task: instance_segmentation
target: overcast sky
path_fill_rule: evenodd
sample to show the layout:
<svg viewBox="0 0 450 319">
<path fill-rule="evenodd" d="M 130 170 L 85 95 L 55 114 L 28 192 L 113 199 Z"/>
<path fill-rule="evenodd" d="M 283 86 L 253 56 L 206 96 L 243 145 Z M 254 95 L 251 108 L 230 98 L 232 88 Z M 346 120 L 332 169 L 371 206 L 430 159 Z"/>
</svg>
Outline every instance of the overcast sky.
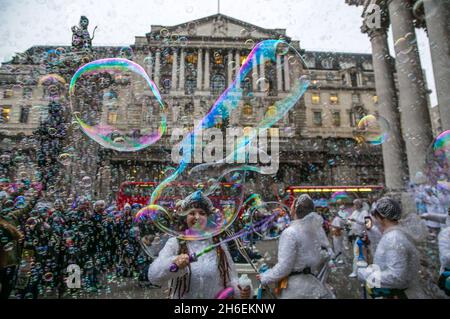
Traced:
<svg viewBox="0 0 450 319">
<path fill-rule="evenodd" d="M 89 31 L 98 26 L 93 43 L 97 45 L 133 45 L 135 36 L 141 36 L 150 31 L 150 25 L 174 25 L 217 13 L 219 0 L 68 0 L 0 0 L 0 62 L 8 61 L 15 52 L 21 52 L 34 45 L 71 45 L 71 26 L 77 25 L 81 15 L 85 15 L 90 19 Z M 310 50 L 367 53 L 371 52 L 369 38 L 360 32 L 362 7 L 349 7 L 343 0 L 220 0 L 220 11 L 224 14 L 266 28 L 287 28 L 287 35 L 300 42 L 302 48 Z M 434 85 L 428 40 L 423 30 L 417 30 L 418 40 L 423 69 L 426 69 L 429 86 L 434 91 Z M 431 97 L 431 105 L 436 105 L 436 97 L 434 92 Z M 393 46 L 392 37 L 390 37 L 391 53 Z"/>
</svg>

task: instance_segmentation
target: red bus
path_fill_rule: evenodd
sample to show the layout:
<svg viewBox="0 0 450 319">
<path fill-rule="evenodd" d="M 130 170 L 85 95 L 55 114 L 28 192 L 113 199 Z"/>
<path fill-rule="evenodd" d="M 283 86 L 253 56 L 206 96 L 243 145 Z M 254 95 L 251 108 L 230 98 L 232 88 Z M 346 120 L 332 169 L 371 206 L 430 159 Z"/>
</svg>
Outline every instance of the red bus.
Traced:
<svg viewBox="0 0 450 319">
<path fill-rule="evenodd" d="M 287 205 L 290 207 L 295 198 L 302 194 L 306 193 L 310 195 L 313 199 L 327 201 L 333 203 L 332 199 L 333 195 L 338 193 L 347 194 L 349 199 L 361 198 L 365 198 L 369 194 L 380 194 L 384 190 L 384 186 L 378 185 L 360 185 L 356 186 L 289 186 L 286 190 L 289 195 L 289 199 Z"/>
<path fill-rule="evenodd" d="M 118 192 L 117 201 L 117 207 L 122 210 L 126 203 L 132 204 L 137 203 L 143 205 L 147 205 L 153 192 L 159 183 L 157 182 L 125 182 L 122 183 Z M 230 206 L 239 207 L 242 201 L 242 184 L 224 183 L 219 183 L 216 190 L 209 197 L 216 208 L 222 208 L 227 205 Z M 174 208 L 177 201 L 184 198 L 198 189 L 203 187 L 204 185 L 182 182 L 172 182 L 164 190 L 162 196 L 158 199 L 157 204 L 170 208 Z"/>
</svg>

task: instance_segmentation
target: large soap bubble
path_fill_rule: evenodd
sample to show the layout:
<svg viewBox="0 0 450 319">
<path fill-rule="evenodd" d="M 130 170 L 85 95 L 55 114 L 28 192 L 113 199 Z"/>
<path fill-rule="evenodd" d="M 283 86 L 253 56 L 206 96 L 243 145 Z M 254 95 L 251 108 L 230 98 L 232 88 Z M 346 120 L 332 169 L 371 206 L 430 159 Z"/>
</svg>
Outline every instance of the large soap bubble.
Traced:
<svg viewBox="0 0 450 319">
<path fill-rule="evenodd" d="M 108 58 L 94 61 L 84 65 L 77 71 L 71 80 L 69 90 L 73 115 L 83 132 L 89 137 L 104 147 L 118 151 L 128 152 L 141 150 L 158 141 L 166 130 L 166 116 L 167 109 L 156 86 L 141 66 L 131 61 L 120 58 Z M 125 110 L 130 103 L 142 105 L 142 112 L 131 114 Z M 151 123 L 143 122 L 143 118 L 151 119 Z M 91 103 L 84 103 L 87 99 Z"/>
</svg>

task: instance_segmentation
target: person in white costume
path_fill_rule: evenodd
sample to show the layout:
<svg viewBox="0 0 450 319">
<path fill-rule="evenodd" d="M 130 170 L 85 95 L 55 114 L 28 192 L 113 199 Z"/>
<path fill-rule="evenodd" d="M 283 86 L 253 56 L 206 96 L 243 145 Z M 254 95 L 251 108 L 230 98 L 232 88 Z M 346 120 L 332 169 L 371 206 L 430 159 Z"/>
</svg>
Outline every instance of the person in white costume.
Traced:
<svg viewBox="0 0 450 319">
<path fill-rule="evenodd" d="M 332 292 L 316 277 L 330 259 L 332 252 L 330 244 L 322 227 L 322 218 L 318 214 L 314 212 L 314 205 L 312 200 L 308 195 L 304 194 L 299 197 L 296 202 L 291 216 L 292 220 L 290 226 L 283 231 L 280 237 L 278 249 L 278 262 L 274 267 L 258 275 L 257 278 L 263 286 L 273 283 L 280 283 L 281 291 L 280 298 L 285 299 L 300 299 L 335 298 Z"/>
<path fill-rule="evenodd" d="M 411 232 L 411 230 L 401 224 L 400 220 L 402 215 L 400 205 L 395 201 L 387 197 L 383 197 L 377 201 L 374 210 L 371 212 L 373 223 L 377 225 L 383 234 L 375 252 L 373 264 L 365 268 L 358 268 L 358 278 L 362 281 L 366 283 L 366 287 L 369 287 L 369 293 L 373 298 L 402 299 L 410 298 L 414 299 L 426 297 L 420 285 L 420 277 L 419 270 L 420 266 L 419 253 L 415 246 L 417 239 Z"/>
<path fill-rule="evenodd" d="M 226 288 L 232 287 L 234 291 L 234 298 L 248 299 L 251 294 L 250 288 L 242 289 L 238 286 L 238 276 L 233 262 L 226 245 L 220 245 L 211 251 L 199 257 L 197 261 L 190 262 L 189 255 L 200 251 L 218 241 L 214 238 L 202 240 L 196 240 L 182 241 L 173 237 L 168 240 L 156 259 L 150 266 L 148 272 L 148 279 L 153 284 L 163 285 L 169 281 L 169 293 L 172 299 L 213 299 Z M 207 222 L 207 215 L 214 213 L 215 209 L 211 201 L 200 191 L 196 191 L 181 202 L 180 207 L 183 216 L 187 216 L 185 222 L 187 227 L 186 232 L 204 228 Z M 171 271 L 171 267 L 174 263 L 177 267 L 178 271 Z"/>
<path fill-rule="evenodd" d="M 369 216 L 369 212 L 364 208 L 362 200 L 356 198 L 353 203 L 355 209 L 351 215 L 348 219 L 350 223 L 351 227 L 351 232 L 350 230 L 351 235 L 355 237 L 353 244 L 353 260 L 352 273 L 348 276 L 354 279 L 357 275 L 358 264 L 359 258 L 358 260 L 359 252 L 358 242 L 359 238 L 365 242 L 365 217 Z M 367 245 L 364 246 L 368 249 Z"/>
<path fill-rule="evenodd" d="M 338 263 L 343 263 L 344 261 L 345 252 L 344 243 L 344 237 L 345 225 L 346 221 L 336 212 L 335 216 L 332 221 L 331 226 L 331 234 L 333 245 L 333 249 L 335 254 L 333 258 L 338 259 Z"/>
<path fill-rule="evenodd" d="M 450 280 L 448 278 L 450 275 L 450 210 L 449 208 L 447 216 L 440 214 L 427 213 L 420 216 L 424 219 L 429 220 L 442 224 L 442 227 L 438 237 L 438 241 L 440 264 L 440 272 L 439 287 L 444 290 L 446 294 L 450 296 L 450 289 L 447 287 L 445 287 L 445 280 Z"/>
</svg>

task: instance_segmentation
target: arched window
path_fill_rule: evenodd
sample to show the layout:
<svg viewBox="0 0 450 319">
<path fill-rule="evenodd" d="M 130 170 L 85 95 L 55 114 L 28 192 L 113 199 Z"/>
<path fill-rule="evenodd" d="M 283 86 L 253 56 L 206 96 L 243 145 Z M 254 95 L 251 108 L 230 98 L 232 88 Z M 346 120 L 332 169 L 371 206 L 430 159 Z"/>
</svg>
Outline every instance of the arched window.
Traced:
<svg viewBox="0 0 450 319">
<path fill-rule="evenodd" d="M 225 89 L 226 82 L 225 81 L 225 76 L 224 76 L 221 74 L 217 74 L 213 76 L 211 82 L 211 88 L 212 94 L 217 95 L 221 94 Z"/>
</svg>

